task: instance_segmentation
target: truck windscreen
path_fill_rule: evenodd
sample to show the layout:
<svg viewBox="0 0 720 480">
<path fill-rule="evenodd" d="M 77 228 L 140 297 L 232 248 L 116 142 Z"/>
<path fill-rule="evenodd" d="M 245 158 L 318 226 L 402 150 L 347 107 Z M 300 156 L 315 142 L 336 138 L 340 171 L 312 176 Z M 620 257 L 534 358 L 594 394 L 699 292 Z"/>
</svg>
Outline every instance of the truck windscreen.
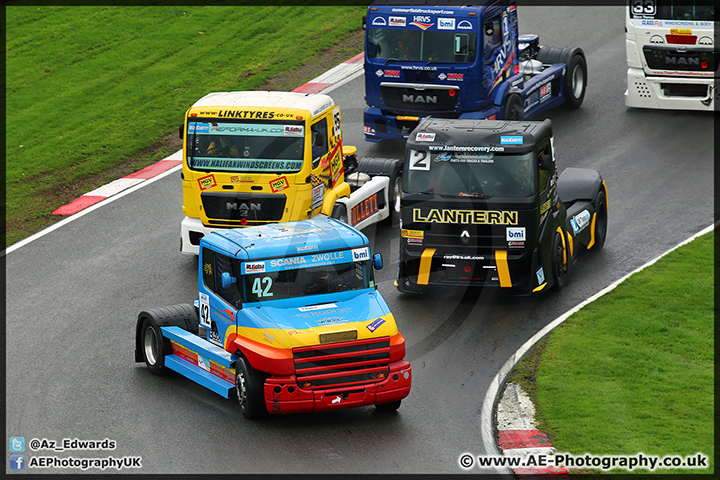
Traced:
<svg viewBox="0 0 720 480">
<path fill-rule="evenodd" d="M 294 173 L 300 171 L 303 165 L 304 151 L 304 124 L 300 122 L 275 122 L 251 123 L 246 120 L 234 121 L 226 120 L 194 118 L 188 121 L 188 130 L 185 136 L 187 143 L 186 147 L 188 164 L 191 169 L 206 171 L 218 171 L 264 173 Z"/>
<path fill-rule="evenodd" d="M 459 33 L 451 31 L 415 30 L 408 30 L 393 28 L 369 28 L 368 33 L 367 54 L 370 58 L 416 61 L 451 62 L 458 62 L 471 63 L 475 60 L 477 33 Z"/>
<path fill-rule="evenodd" d="M 335 293 L 368 288 L 374 286 L 373 273 L 369 260 L 290 269 L 243 275 L 243 282 L 245 302 L 253 302 L 302 297 L 310 295 Z"/>
<path fill-rule="evenodd" d="M 428 193 L 438 195 L 461 196 L 500 196 L 517 197 L 535 195 L 537 188 L 536 169 L 533 163 L 534 154 L 532 152 L 520 154 L 507 154 L 471 152 L 433 152 L 409 149 L 406 173 L 403 174 L 403 191 L 409 193 Z"/>
<path fill-rule="evenodd" d="M 630 2 L 630 12 L 632 17 L 646 18 L 647 17 L 657 19 L 683 21 L 711 21 L 715 20 L 715 0 L 634 0 Z"/>
</svg>

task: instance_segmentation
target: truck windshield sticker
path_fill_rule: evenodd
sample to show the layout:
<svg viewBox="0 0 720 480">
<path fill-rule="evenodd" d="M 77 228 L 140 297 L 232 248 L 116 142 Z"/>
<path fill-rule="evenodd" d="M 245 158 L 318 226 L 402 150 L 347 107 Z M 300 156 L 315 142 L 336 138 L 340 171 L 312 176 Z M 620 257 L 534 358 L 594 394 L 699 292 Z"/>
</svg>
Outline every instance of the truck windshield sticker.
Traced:
<svg viewBox="0 0 720 480">
<path fill-rule="evenodd" d="M 455 64 L 466 64 L 474 62 L 477 48 L 477 19 L 459 20 L 451 17 L 435 17 L 428 15 L 413 15 L 410 22 L 401 19 L 406 17 L 390 17 L 389 21 L 382 17 L 374 17 L 369 24 L 368 33 L 367 54 L 369 58 L 434 62 L 451 62 Z M 462 30 L 462 38 L 458 37 L 457 30 Z M 434 66 L 427 69 L 438 69 Z"/>
<path fill-rule="evenodd" d="M 303 166 L 305 129 L 303 123 L 273 122 L 266 121 L 255 123 L 227 121 L 223 122 L 203 121 L 188 121 L 187 143 L 188 165 L 194 169 L 207 169 L 237 172 L 256 172 L 293 173 L 299 171 Z"/>
<path fill-rule="evenodd" d="M 436 153 L 410 150 L 408 154 L 408 167 L 403 179 L 403 190 L 409 193 L 431 193 L 437 195 L 457 195 L 485 197 L 500 196 L 517 197 L 533 195 L 537 189 L 537 166 L 532 152 L 517 154 L 488 153 L 470 150 L 452 152 L 444 150 Z M 448 146 L 437 146 L 444 149 Z"/>
<path fill-rule="evenodd" d="M 409 169 L 411 170 L 415 170 L 430 171 L 430 159 L 427 151 L 421 150 L 410 150 Z"/>
<path fill-rule="evenodd" d="M 501 136 L 500 141 L 501 139 L 501 144 L 509 144 L 522 145 L 523 143 L 523 137 L 521 136 Z"/>
<path fill-rule="evenodd" d="M 341 263 L 336 263 L 340 256 L 345 257 L 353 256 L 354 251 L 345 251 L 286 258 L 266 261 L 268 268 L 264 273 L 252 274 L 245 274 L 243 278 L 245 297 L 244 302 L 253 302 L 303 297 L 308 295 L 329 294 L 369 288 L 369 279 L 365 272 L 369 272 L 371 268 L 368 261 L 361 263 L 346 259 Z"/>
</svg>

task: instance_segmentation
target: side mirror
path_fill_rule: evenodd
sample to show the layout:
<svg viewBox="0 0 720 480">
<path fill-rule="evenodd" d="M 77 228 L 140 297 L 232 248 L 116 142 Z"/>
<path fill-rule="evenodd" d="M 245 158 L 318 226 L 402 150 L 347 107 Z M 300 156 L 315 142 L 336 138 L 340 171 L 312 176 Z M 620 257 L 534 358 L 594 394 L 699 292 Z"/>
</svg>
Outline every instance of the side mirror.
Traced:
<svg viewBox="0 0 720 480">
<path fill-rule="evenodd" d="M 362 23 L 362 29 L 365 30 L 367 29 L 367 16 L 363 16 Z"/>
<path fill-rule="evenodd" d="M 183 139 L 184 135 L 184 124 L 180 124 L 178 128 L 178 135 L 180 139 Z"/>
<path fill-rule="evenodd" d="M 237 282 L 237 281 L 236 277 L 232 277 L 228 272 L 224 272 L 221 276 L 222 287 L 224 288 L 228 288 L 233 284 Z"/>
<path fill-rule="evenodd" d="M 383 268 L 383 264 L 382 255 L 379 253 L 375 253 L 373 256 L 372 260 L 372 264 L 374 268 L 374 269 L 379 270 Z"/>
</svg>

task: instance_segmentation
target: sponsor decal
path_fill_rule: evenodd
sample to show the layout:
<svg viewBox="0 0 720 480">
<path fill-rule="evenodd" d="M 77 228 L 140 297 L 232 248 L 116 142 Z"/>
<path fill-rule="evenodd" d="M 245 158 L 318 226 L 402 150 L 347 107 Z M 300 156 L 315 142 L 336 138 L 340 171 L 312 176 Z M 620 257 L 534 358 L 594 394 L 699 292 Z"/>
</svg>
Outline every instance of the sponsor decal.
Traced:
<svg viewBox="0 0 720 480">
<path fill-rule="evenodd" d="M 536 275 L 538 280 L 538 284 L 540 285 L 544 283 L 545 281 L 544 271 L 542 267 L 541 268 L 537 270 Z"/>
<path fill-rule="evenodd" d="M 386 26 L 387 24 L 386 19 L 383 17 L 377 17 L 373 19 L 372 24 L 374 26 Z"/>
<path fill-rule="evenodd" d="M 253 183 L 255 179 L 251 176 L 240 176 L 234 175 L 236 176 L 231 176 L 230 179 L 231 183 Z"/>
<path fill-rule="evenodd" d="M 429 145 L 428 149 L 432 151 L 441 151 L 464 152 L 504 152 L 505 148 L 501 146 L 468 146 L 446 145 Z"/>
<path fill-rule="evenodd" d="M 455 19 L 453 18 L 438 18 L 438 24 L 437 26 L 438 30 L 455 30 Z"/>
<path fill-rule="evenodd" d="M 367 329 L 372 332 L 376 332 L 374 331 L 383 324 L 386 322 L 383 318 L 378 318 L 366 326 Z"/>
<path fill-rule="evenodd" d="M 266 270 L 266 265 L 264 261 L 262 262 L 247 262 L 243 263 L 243 273 L 245 274 L 264 273 Z"/>
<path fill-rule="evenodd" d="M 205 177 L 198 179 L 198 183 L 201 190 L 205 190 L 213 187 L 217 185 L 214 175 L 213 176 L 212 174 Z"/>
<path fill-rule="evenodd" d="M 434 133 L 430 133 L 418 132 L 416 135 L 415 141 L 431 142 L 435 141 L 436 134 Z"/>
<path fill-rule="evenodd" d="M 403 27 L 406 26 L 406 17 L 396 17 L 392 16 L 390 17 L 389 18 L 389 26 Z"/>
<path fill-rule="evenodd" d="M 377 197 L 377 193 L 375 193 L 359 203 L 351 209 L 351 225 L 355 225 L 363 220 L 364 220 L 379 211 Z"/>
<path fill-rule="evenodd" d="M 473 28 L 472 23 L 467 20 L 463 20 L 459 22 L 457 26 L 457 29 L 466 30 L 472 30 Z"/>
<path fill-rule="evenodd" d="M 441 79 L 439 80 L 444 81 L 447 77 L 445 73 L 441 73 L 438 75 L 438 79 Z"/>
<path fill-rule="evenodd" d="M 304 127 L 299 125 L 287 125 L 285 126 L 284 127 L 284 135 L 300 136 L 304 136 Z"/>
<path fill-rule="evenodd" d="M 513 144 L 522 145 L 523 143 L 523 137 L 521 136 L 501 136 L 500 141 L 501 139 L 501 144 Z"/>
<path fill-rule="evenodd" d="M 424 237 L 424 231 L 422 230 L 417 230 L 401 229 L 401 237 L 406 238 L 419 239 L 423 239 Z"/>
<path fill-rule="evenodd" d="M 399 78 L 400 76 L 400 70 L 385 70 L 384 72 L 384 76 L 390 78 Z"/>
<path fill-rule="evenodd" d="M 330 318 L 316 319 L 315 322 L 319 325 L 327 325 L 334 324 L 345 323 L 348 321 L 346 318 L 336 317 L 328 317 Z"/>
<path fill-rule="evenodd" d="M 485 224 L 508 225 L 517 225 L 518 219 L 518 211 L 470 210 L 428 209 L 427 215 L 422 213 L 422 209 L 417 208 L 413 210 L 413 222 L 453 224 Z"/>
<path fill-rule="evenodd" d="M 305 245 L 307 246 L 303 246 L 297 247 L 297 251 L 300 252 L 311 250 L 316 250 L 319 248 L 318 245 Z"/>
<path fill-rule="evenodd" d="M 524 248 L 525 244 L 525 242 L 521 241 L 509 241 L 508 244 L 508 248 Z"/>
<path fill-rule="evenodd" d="M 411 22 L 410 25 L 415 26 L 423 30 L 426 30 L 434 25 L 433 23 L 427 23 L 415 22 Z"/>
<path fill-rule="evenodd" d="M 463 81 L 464 79 L 464 74 L 460 73 L 449 73 L 447 77 L 449 79 L 447 80 L 458 81 Z"/>
<path fill-rule="evenodd" d="M 551 95 L 552 94 L 551 89 L 551 83 L 549 82 L 540 87 L 539 91 L 540 99 L 541 102 L 547 100 Z"/>
<path fill-rule="evenodd" d="M 312 188 L 312 204 L 311 209 L 314 210 L 322 206 L 324 200 L 325 186 L 323 183 L 317 185 Z"/>
<path fill-rule="evenodd" d="M 277 193 L 286 189 L 289 188 L 289 184 L 287 178 L 284 176 L 269 182 L 271 189 L 273 193 Z"/>
<path fill-rule="evenodd" d="M 571 225 L 573 229 L 575 236 L 581 231 L 588 226 L 590 222 L 591 216 L 588 210 L 583 210 L 583 211 L 571 218 Z"/>
<path fill-rule="evenodd" d="M 358 261 L 369 260 L 370 256 L 369 247 L 366 247 L 358 249 L 353 249 L 352 252 L 352 258 L 354 262 Z"/>
<path fill-rule="evenodd" d="M 549 199 L 541 205 L 540 209 L 540 213 L 541 215 L 547 211 L 548 210 L 549 210 L 551 204 L 551 200 Z"/>
<path fill-rule="evenodd" d="M 376 76 L 381 77 L 384 75 L 384 71 L 382 69 L 378 69 L 376 72 Z"/>
<path fill-rule="evenodd" d="M 372 135 L 374 136 L 376 132 L 375 131 L 372 127 L 366 126 L 363 127 L 364 133 L 364 134 L 368 135 Z"/>
<path fill-rule="evenodd" d="M 506 241 L 526 241 L 526 227 L 506 227 Z"/>
<path fill-rule="evenodd" d="M 337 308 L 337 305 L 333 303 L 328 303 L 330 304 L 317 305 L 307 306 L 298 308 L 299 311 L 304 312 L 314 311 L 332 308 Z"/>
<path fill-rule="evenodd" d="M 292 330 L 288 331 L 288 335 L 293 336 L 291 335 L 306 334 L 313 333 L 315 332 L 311 329 L 307 329 L 303 330 Z"/>
<path fill-rule="evenodd" d="M 485 260 L 485 256 L 469 255 L 444 255 L 443 258 L 445 260 L 463 260 L 480 261 Z"/>
</svg>

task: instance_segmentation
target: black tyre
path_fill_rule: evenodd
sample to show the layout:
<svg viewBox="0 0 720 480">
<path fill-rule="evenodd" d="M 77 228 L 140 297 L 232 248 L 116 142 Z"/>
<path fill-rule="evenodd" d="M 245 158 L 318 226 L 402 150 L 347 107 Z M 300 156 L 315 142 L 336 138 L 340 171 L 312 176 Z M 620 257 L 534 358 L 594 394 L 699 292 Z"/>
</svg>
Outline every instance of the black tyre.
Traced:
<svg viewBox="0 0 720 480">
<path fill-rule="evenodd" d="M 385 221 L 392 226 L 399 224 L 400 212 L 400 198 L 402 187 L 402 178 L 400 165 L 398 164 L 390 178 L 388 195 L 389 205 L 389 216 Z"/>
<path fill-rule="evenodd" d="M 576 109 L 580 107 L 583 102 L 587 83 L 587 68 L 585 58 L 579 53 L 575 53 L 569 61 L 565 79 L 565 106 L 570 109 Z"/>
<path fill-rule="evenodd" d="M 398 400 L 394 401 L 380 404 L 376 404 L 376 409 L 380 412 L 386 413 L 387 412 L 394 412 L 398 410 L 401 404 L 401 400 Z"/>
<path fill-rule="evenodd" d="M 165 374 L 167 370 L 164 365 L 165 354 L 169 353 L 168 347 L 159 327 L 151 322 L 147 318 L 143 323 L 141 331 L 141 351 L 143 359 L 151 373 L 158 375 Z"/>
<path fill-rule="evenodd" d="M 524 116 L 524 112 L 523 103 L 520 95 L 516 94 L 510 94 L 506 99 L 504 107 L 504 115 L 503 119 L 508 120 L 523 120 Z"/>
<path fill-rule="evenodd" d="M 566 260 L 565 249 L 560 233 L 556 233 L 553 241 L 552 258 L 552 262 L 553 288 L 558 291 L 564 287 L 565 283 L 565 277 L 567 272 L 566 268 L 567 264 Z"/>
<path fill-rule="evenodd" d="M 607 231 L 607 205 L 605 192 L 601 190 L 598 195 L 596 204 L 597 212 L 596 210 L 595 232 L 594 230 L 595 242 L 592 246 L 598 250 L 602 248 L 605 242 Z"/>
<path fill-rule="evenodd" d="M 245 417 L 252 420 L 260 418 L 267 413 L 264 396 L 264 380 L 261 374 L 254 369 L 244 357 L 240 357 L 237 362 L 235 378 L 237 398 L 242 412 Z"/>
</svg>

